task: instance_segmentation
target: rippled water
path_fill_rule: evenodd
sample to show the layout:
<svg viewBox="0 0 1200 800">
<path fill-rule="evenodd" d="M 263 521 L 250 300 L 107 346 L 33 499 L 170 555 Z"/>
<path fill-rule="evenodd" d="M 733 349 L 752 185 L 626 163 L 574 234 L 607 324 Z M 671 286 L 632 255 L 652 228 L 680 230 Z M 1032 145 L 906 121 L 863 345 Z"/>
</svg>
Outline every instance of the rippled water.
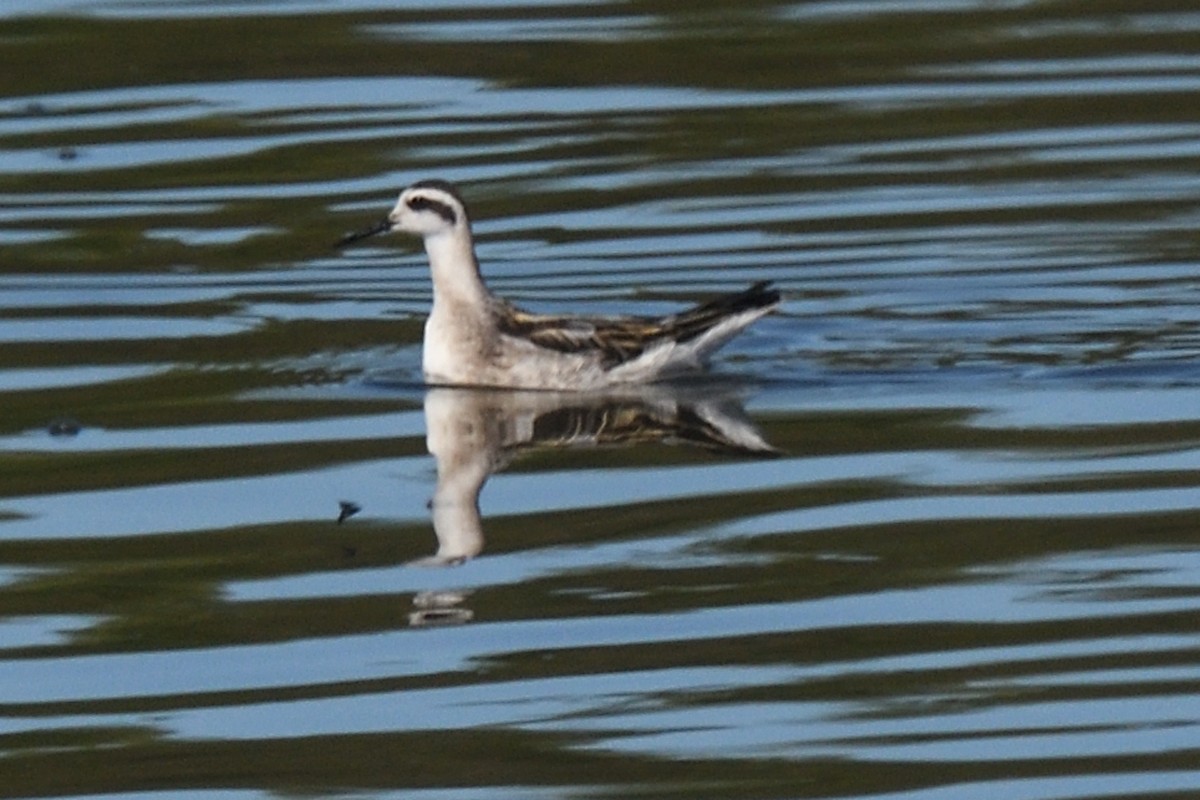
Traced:
<svg viewBox="0 0 1200 800">
<path fill-rule="evenodd" d="M 9 797 L 570 797 L 1185 798 L 1200 793 L 1200 313 L 1200 16 L 1186 3 L 925 2 L 600 3 L 181 2 L 0 1 L 0 626 L 0 794 Z M 402 185 L 432 175 L 454 180 L 471 200 L 485 273 L 498 291 L 533 309 L 657 314 L 760 279 L 777 283 L 786 303 L 721 353 L 712 380 L 605 398 L 423 390 L 419 338 L 431 288 L 417 244 L 397 238 L 338 254 L 329 244 L 385 211 Z"/>
</svg>

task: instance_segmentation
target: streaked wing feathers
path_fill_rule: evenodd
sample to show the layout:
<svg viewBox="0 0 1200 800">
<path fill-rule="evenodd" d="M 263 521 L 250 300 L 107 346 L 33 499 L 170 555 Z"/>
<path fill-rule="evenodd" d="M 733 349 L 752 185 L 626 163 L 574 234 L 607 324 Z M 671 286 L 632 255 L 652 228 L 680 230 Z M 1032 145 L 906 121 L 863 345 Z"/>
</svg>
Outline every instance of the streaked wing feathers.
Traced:
<svg viewBox="0 0 1200 800">
<path fill-rule="evenodd" d="M 583 318 L 532 314 L 510 307 L 500 318 L 501 332 L 527 339 L 540 347 L 566 353 L 583 353 L 594 351 L 600 355 L 602 364 L 606 369 L 637 357 L 652 342 L 666 334 L 661 321 L 633 317 Z"/>
<path fill-rule="evenodd" d="M 780 301 L 780 293 L 766 282 L 759 282 L 742 292 L 722 296 L 683 312 L 662 318 L 624 317 L 576 317 L 530 314 L 505 302 L 500 310 L 499 327 L 502 333 L 524 338 L 541 347 L 565 353 L 598 352 L 603 368 L 608 369 L 636 358 L 649 347 L 663 340 L 686 342 L 701 335 L 729 317 L 745 311 L 772 306 Z"/>
</svg>

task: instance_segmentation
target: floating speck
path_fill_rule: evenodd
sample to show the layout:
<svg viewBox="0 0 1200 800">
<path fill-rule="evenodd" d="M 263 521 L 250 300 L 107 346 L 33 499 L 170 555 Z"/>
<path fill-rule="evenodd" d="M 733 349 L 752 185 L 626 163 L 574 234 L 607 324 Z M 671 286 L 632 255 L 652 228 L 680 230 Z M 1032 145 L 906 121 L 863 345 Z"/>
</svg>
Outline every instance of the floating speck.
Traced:
<svg viewBox="0 0 1200 800">
<path fill-rule="evenodd" d="M 339 502 L 340 511 L 336 522 L 340 524 L 350 517 L 362 510 L 361 507 L 355 503 L 343 500 Z"/>
<path fill-rule="evenodd" d="M 82 430 L 82 426 L 80 422 L 72 418 L 65 417 L 52 420 L 47 426 L 47 431 L 51 436 L 62 437 L 75 436 Z"/>
</svg>

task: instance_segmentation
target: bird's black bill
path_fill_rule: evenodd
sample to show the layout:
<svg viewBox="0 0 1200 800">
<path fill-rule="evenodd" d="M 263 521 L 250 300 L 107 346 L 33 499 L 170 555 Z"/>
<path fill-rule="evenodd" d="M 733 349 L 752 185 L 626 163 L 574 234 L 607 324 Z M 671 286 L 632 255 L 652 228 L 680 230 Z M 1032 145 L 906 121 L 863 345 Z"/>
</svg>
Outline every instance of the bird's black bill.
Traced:
<svg viewBox="0 0 1200 800">
<path fill-rule="evenodd" d="M 367 229 L 360 231 L 347 234 L 338 240 L 335 244 L 335 248 L 341 248 L 362 240 L 391 230 L 391 223 L 385 218 Z"/>
</svg>

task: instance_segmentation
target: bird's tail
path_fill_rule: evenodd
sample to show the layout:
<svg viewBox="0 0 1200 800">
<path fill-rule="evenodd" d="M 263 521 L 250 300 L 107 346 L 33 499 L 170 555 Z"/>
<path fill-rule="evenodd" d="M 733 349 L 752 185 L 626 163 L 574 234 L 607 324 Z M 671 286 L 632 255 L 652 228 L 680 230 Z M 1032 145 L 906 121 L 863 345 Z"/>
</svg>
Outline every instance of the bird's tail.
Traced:
<svg viewBox="0 0 1200 800">
<path fill-rule="evenodd" d="M 778 305 L 781 298 L 779 291 L 765 280 L 754 284 L 742 292 L 726 294 L 669 318 L 664 325 L 669 336 L 678 342 L 684 343 L 702 336 L 716 327 L 744 318 L 744 323 L 732 326 L 731 335 Z"/>
</svg>

